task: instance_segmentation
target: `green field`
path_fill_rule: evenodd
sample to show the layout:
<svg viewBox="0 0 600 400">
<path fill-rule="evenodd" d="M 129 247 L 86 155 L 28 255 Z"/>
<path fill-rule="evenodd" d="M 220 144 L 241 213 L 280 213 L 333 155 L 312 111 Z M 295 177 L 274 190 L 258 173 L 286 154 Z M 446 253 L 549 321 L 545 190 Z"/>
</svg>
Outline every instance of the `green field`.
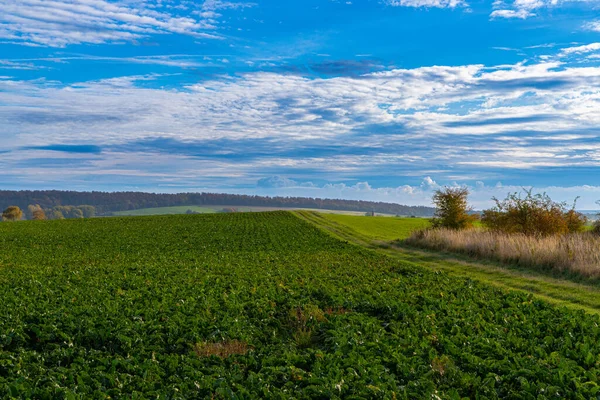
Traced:
<svg viewBox="0 0 600 400">
<path fill-rule="evenodd" d="M 199 213 L 214 213 L 223 208 L 223 207 L 220 208 L 196 206 L 174 206 L 172 207 L 166 207 L 148 208 L 133 210 L 124 211 L 112 212 L 115 216 L 139 216 L 162 215 L 185 214 L 189 210 Z"/>
<path fill-rule="evenodd" d="M 402 218 L 354 216 L 342 215 L 322 215 L 327 219 L 336 223 L 351 228 L 359 234 L 375 240 L 390 241 L 409 237 L 411 233 L 417 230 L 426 228 L 430 226 L 430 220 L 423 218 Z"/>
<path fill-rule="evenodd" d="M 469 279 L 452 277 L 339 240 L 288 212 L 170 216 L 0 223 L 0 398 L 72 399 L 135 398 L 183 399 L 194 398 L 294 398 L 501 399 L 595 398 L 599 392 L 600 360 L 600 316 L 554 306 L 523 293 L 504 291 Z"/>
</svg>

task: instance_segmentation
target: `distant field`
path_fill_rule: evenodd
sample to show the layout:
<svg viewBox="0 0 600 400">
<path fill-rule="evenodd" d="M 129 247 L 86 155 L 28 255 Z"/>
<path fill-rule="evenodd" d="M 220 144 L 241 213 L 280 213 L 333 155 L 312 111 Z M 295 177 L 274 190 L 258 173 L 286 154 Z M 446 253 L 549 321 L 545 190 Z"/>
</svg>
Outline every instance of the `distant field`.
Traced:
<svg viewBox="0 0 600 400">
<path fill-rule="evenodd" d="M 210 207 L 188 206 L 176 206 L 170 207 L 149 208 L 116 212 L 111 213 L 117 216 L 139 216 L 162 215 L 181 214 L 185 214 L 187 210 L 191 210 L 195 212 L 202 213 L 214 213 L 218 210 Z"/>
<path fill-rule="evenodd" d="M 430 226 L 430 220 L 423 218 L 374 217 L 339 215 L 325 215 L 324 217 L 329 220 L 348 227 L 365 236 L 371 239 L 376 240 L 390 241 L 398 239 L 404 239 L 409 237 L 411 233 L 417 230 L 426 228 Z"/>
<path fill-rule="evenodd" d="M 214 213 L 219 212 L 225 208 L 234 208 L 241 212 L 254 212 L 277 211 L 294 210 L 298 208 L 266 207 L 248 206 L 206 205 L 201 206 L 179 206 L 169 207 L 149 208 L 116 212 L 111 213 L 116 216 L 140 216 L 161 215 L 184 214 L 189 210 L 203 214 L 208 213 Z M 328 214 L 351 215 L 364 215 L 364 212 L 346 211 L 340 210 L 304 209 L 303 210 L 317 211 Z"/>
<path fill-rule="evenodd" d="M 457 278 L 341 241 L 288 212 L 245 214 L 193 215 L 0 223 L 0 398 L 70 399 L 141 398 L 179 399 L 194 398 L 292 398 L 487 399 L 595 398 L 599 392 L 600 361 L 600 317 L 553 306 L 521 292 L 508 292 L 465 278 Z"/>
</svg>

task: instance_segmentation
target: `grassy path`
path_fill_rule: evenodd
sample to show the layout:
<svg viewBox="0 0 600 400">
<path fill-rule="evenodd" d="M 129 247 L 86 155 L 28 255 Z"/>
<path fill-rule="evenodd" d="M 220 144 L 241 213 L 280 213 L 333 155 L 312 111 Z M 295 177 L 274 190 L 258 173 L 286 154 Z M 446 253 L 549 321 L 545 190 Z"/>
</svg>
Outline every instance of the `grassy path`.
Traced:
<svg viewBox="0 0 600 400">
<path fill-rule="evenodd" d="M 295 214 L 339 238 L 358 245 L 370 248 L 376 251 L 404 262 L 430 269 L 443 271 L 452 275 L 472 278 L 505 289 L 521 291 L 531 293 L 540 298 L 555 304 L 572 308 L 583 309 L 591 313 L 600 314 L 600 288 L 596 285 L 575 282 L 548 276 L 538 272 L 514 268 L 490 262 L 476 262 L 460 256 L 428 251 L 423 251 L 379 241 L 364 233 L 360 233 L 348 226 L 344 225 L 315 212 L 298 211 Z"/>
</svg>

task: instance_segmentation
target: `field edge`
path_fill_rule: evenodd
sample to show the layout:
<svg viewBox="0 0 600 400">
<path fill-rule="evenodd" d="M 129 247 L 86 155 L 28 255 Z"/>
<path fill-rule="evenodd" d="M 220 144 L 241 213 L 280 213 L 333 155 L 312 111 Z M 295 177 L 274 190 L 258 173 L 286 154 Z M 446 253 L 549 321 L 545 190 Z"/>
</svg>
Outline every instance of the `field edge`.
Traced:
<svg viewBox="0 0 600 400">
<path fill-rule="evenodd" d="M 334 237 L 424 269 L 443 271 L 454 276 L 474 279 L 506 290 L 513 290 L 530 294 L 538 298 L 556 305 L 576 309 L 584 310 L 589 313 L 600 314 L 600 293 L 597 286 L 574 282 L 569 280 L 555 278 L 529 270 L 517 270 L 509 268 L 498 263 L 486 263 L 463 259 L 455 255 L 397 245 L 387 242 L 376 240 L 358 232 L 350 227 L 334 222 L 315 212 L 296 211 L 294 215 L 313 224 Z"/>
</svg>

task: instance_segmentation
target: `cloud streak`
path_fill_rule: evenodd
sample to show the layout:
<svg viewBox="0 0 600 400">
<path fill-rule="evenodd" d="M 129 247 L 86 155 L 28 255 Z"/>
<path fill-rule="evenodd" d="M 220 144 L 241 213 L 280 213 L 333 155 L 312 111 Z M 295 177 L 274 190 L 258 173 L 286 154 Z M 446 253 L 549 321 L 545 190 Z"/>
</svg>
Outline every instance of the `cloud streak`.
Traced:
<svg viewBox="0 0 600 400">
<path fill-rule="evenodd" d="M 492 19 L 496 18 L 513 19 L 525 19 L 537 16 L 539 11 L 547 9 L 556 8 L 570 4 L 578 3 L 583 4 L 593 4 L 597 2 L 597 0 L 514 0 L 512 4 L 508 4 L 503 0 L 495 0 L 493 4 L 494 10 L 490 15 Z"/>
<path fill-rule="evenodd" d="M 134 2 L 122 0 L 111 2 L 104 0 L 0 0 L 0 39 L 5 39 L 14 43 L 55 47 L 64 47 L 68 45 L 87 43 L 95 44 L 106 43 L 131 42 L 140 40 L 156 34 L 178 34 L 207 39 L 219 39 L 219 35 L 213 32 L 216 28 L 215 20 L 204 18 L 195 19 L 188 14 L 178 15 L 158 1 L 138 1 Z M 182 8 L 186 9 L 192 6 L 182 4 Z"/>
<path fill-rule="evenodd" d="M 594 21 L 588 22 L 584 24 L 584 29 L 590 30 L 593 31 L 600 32 L 600 20 L 596 21 Z"/>
<path fill-rule="evenodd" d="M 401 7 L 424 8 L 450 8 L 465 7 L 469 5 L 463 0 L 387 0 L 387 5 L 395 7 Z"/>
</svg>

